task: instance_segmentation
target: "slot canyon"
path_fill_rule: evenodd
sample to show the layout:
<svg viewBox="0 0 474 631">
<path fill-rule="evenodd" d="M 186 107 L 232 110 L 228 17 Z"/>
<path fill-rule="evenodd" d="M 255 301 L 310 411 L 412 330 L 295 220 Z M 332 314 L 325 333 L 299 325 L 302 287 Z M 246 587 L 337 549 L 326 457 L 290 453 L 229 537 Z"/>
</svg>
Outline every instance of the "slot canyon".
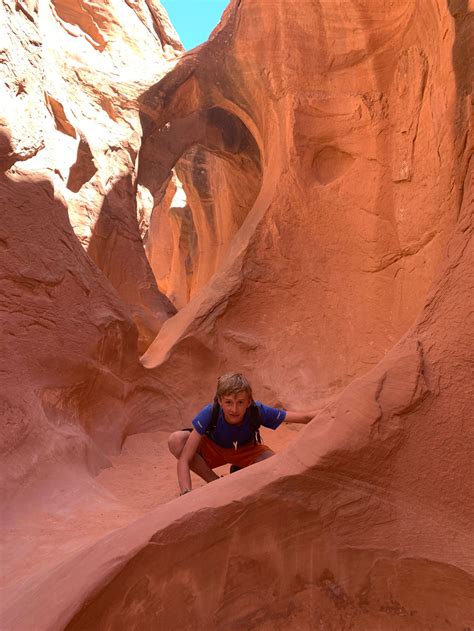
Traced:
<svg viewBox="0 0 474 631">
<path fill-rule="evenodd" d="M 474 631 L 474 267 L 472 238 L 474 202 L 473 125 L 474 1 L 461 0 L 230 0 L 209 40 L 187 52 L 159 0 L 0 0 L 0 309 L 1 335 L 2 571 L 0 628 L 5 631 L 205 630 L 228 631 Z M 197 411 L 214 398 L 217 376 L 236 370 L 247 375 L 258 399 L 276 408 L 316 411 L 311 423 L 261 431 L 276 456 L 231 475 L 227 466 L 210 485 L 193 476 L 193 492 L 179 497 L 175 460 L 166 446 L 169 433 L 189 426 Z"/>
</svg>

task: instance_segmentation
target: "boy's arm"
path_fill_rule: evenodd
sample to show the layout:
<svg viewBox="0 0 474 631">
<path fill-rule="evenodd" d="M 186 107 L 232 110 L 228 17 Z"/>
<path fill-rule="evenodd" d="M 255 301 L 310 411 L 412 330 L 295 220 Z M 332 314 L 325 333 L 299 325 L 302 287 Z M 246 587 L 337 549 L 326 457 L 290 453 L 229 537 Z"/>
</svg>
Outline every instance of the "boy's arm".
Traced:
<svg viewBox="0 0 474 631">
<path fill-rule="evenodd" d="M 312 420 L 320 410 L 314 410 L 316 411 L 302 412 L 290 411 L 286 411 L 285 422 L 288 423 L 303 423 L 305 424 Z"/>
<path fill-rule="evenodd" d="M 191 433 L 178 460 L 177 467 L 178 480 L 181 492 L 181 494 L 192 490 L 190 471 L 190 463 L 195 455 L 201 440 L 202 436 L 194 429 Z"/>
</svg>

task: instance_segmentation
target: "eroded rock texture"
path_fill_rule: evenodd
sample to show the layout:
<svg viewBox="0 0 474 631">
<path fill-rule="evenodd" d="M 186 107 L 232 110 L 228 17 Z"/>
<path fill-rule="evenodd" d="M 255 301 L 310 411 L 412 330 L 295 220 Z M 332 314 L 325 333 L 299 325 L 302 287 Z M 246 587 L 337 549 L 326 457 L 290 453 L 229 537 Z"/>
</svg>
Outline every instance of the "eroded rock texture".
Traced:
<svg viewBox="0 0 474 631">
<path fill-rule="evenodd" d="M 191 210 L 172 255 L 189 242 L 186 231 L 195 230 L 192 272 L 199 288 L 213 272 L 221 250 L 223 270 L 204 291 L 168 325 L 144 358 L 147 366 L 159 365 L 171 350 L 167 367 L 180 365 L 189 345 L 201 344 L 215 356 L 221 371 L 236 365 L 255 374 L 256 384 L 269 397 L 308 405 L 316 398 L 329 396 L 377 363 L 407 330 L 421 309 L 459 213 L 459 190 L 455 123 L 461 97 L 451 59 L 457 28 L 446 6 L 441 15 L 435 2 L 416 4 L 408 0 L 388 8 L 384 3 L 273 3 L 230 3 L 225 21 L 208 44 L 186 58 L 144 97 L 149 108 L 156 107 L 153 121 L 144 116 L 145 137 L 140 160 L 140 180 L 160 201 L 164 196 L 171 168 L 194 143 L 208 164 L 223 163 L 225 170 L 189 162 L 182 180 Z M 220 114 L 210 124 L 209 113 L 217 111 L 240 120 L 247 132 L 225 138 L 228 121 Z M 185 254 L 178 269 L 182 285 L 190 275 Z M 236 213 L 246 220 L 231 220 L 242 199 L 252 206 Z M 147 247 L 160 248 L 152 231 Z M 246 168 L 236 168 L 236 154 Z M 227 230 L 212 228 L 227 222 Z"/>
<path fill-rule="evenodd" d="M 241 120 L 224 109 L 216 107 L 190 116 L 183 121 L 169 122 L 157 133 L 152 134 L 141 154 L 142 172 L 149 171 L 151 178 L 142 180 L 154 195 L 155 205 L 147 241 L 147 253 L 160 288 L 179 308 L 185 305 L 193 295 L 207 283 L 227 255 L 232 240 L 242 225 L 254 203 L 261 185 L 261 170 L 260 153 L 254 138 Z M 176 163 L 176 170 L 182 181 L 181 189 L 187 201 L 180 211 L 167 198 L 175 195 L 175 186 L 165 169 Z M 160 172 L 169 183 L 165 191 L 160 182 Z M 159 165 L 151 161 L 150 152 L 157 154 Z M 165 155 L 169 162 L 163 164 Z M 170 239 L 169 230 L 175 237 Z"/>
<path fill-rule="evenodd" d="M 0 7 L 3 39 L 5 44 L 0 72 L 2 83 L 0 124 L 8 130 L 12 145 L 8 160 L 15 163 L 14 170 L 24 173 L 43 173 L 52 182 L 55 193 L 62 196 L 68 208 L 70 220 L 81 242 L 129 307 L 139 330 L 139 346 L 143 351 L 155 336 L 161 325 L 176 310 L 159 291 L 143 251 L 142 241 L 138 230 L 134 180 L 136 156 L 140 146 L 141 129 L 137 112 L 136 98 L 150 85 L 158 80 L 171 65 L 182 48 L 158 3 L 144 1 L 129 3 L 119 0 L 107 3 L 55 1 L 48 2 L 3 2 Z"/>
<path fill-rule="evenodd" d="M 141 96 L 143 138 L 139 158 L 138 188 L 141 229 L 159 286 L 182 310 L 165 324 L 139 365 L 135 343 L 137 333 L 125 301 L 80 247 L 67 220 L 66 206 L 52 195 L 52 185 L 41 184 L 37 199 L 31 192 L 37 182 L 12 171 L 2 178 L 2 199 L 26 200 L 5 205 L 8 227 L 0 239 L 5 265 L 7 363 L 2 368 L 7 383 L 7 471 L 26 470 L 9 478 L 10 503 L 19 514 L 31 496 L 55 506 L 59 475 L 78 474 L 68 488 L 80 488 L 91 469 L 99 469 L 110 447 L 132 432 L 179 427 L 211 395 L 216 375 L 229 368 L 247 371 L 260 398 L 297 408 L 320 406 L 321 411 L 286 451 L 266 462 L 191 493 L 102 538 L 62 548 L 59 556 L 7 586 L 3 622 L 7 629 L 299 629 L 415 631 L 472 628 L 473 562 L 471 532 L 474 516 L 472 491 L 473 311 L 472 219 L 474 191 L 472 164 L 472 7 L 462 0 L 439 4 L 435 0 L 308 2 L 233 0 L 209 42 L 183 57 L 165 77 Z M 6 168 L 23 153 L 20 144 L 1 138 L 0 147 Z M 49 465 L 47 484 L 31 475 L 34 457 Z M 132 165 L 116 194 L 121 198 L 131 193 Z M 35 493 L 15 495 L 23 479 L 35 486 Z M 80 26 L 82 18 L 64 7 L 68 22 Z M 100 38 L 89 22 L 87 34 L 100 49 Z M 87 147 L 79 141 L 81 165 L 89 160 Z M 81 181 L 73 169 L 70 186 L 77 189 Z"/>
</svg>

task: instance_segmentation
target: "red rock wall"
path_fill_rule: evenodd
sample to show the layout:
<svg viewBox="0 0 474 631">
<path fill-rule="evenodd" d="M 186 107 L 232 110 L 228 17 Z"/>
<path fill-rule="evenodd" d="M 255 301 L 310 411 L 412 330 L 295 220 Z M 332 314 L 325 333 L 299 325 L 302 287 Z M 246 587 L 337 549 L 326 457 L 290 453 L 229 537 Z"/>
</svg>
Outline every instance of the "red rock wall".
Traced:
<svg viewBox="0 0 474 631">
<path fill-rule="evenodd" d="M 75 467 L 89 458 L 91 470 L 96 471 L 106 461 L 90 436 L 104 431 L 111 416 L 116 420 L 115 437 L 108 432 L 108 439 L 120 444 L 126 421 L 117 407 L 123 395 L 123 375 L 114 377 L 123 364 L 131 366 L 136 360 L 136 332 L 128 315 L 102 276 L 86 256 L 70 227 L 65 206 L 55 199 L 51 182 L 41 178 L 8 178 L 2 174 L 0 179 L 2 224 L 1 250 L 2 326 L 2 415 L 3 491 L 10 500 L 32 477 L 39 481 L 47 469 Z M 88 398 L 100 382 L 102 414 L 95 417 L 96 427 L 90 427 L 91 418 L 87 412 Z M 106 450 L 114 447 L 109 441 Z"/>
<path fill-rule="evenodd" d="M 472 484 L 472 402 L 474 393 L 472 365 L 472 293 L 474 286 L 472 223 L 474 193 L 471 158 L 466 173 L 464 198 L 457 225 L 449 240 L 447 255 L 415 325 L 372 371 L 354 381 L 319 414 L 289 449 L 256 468 L 250 468 L 165 506 L 94 548 L 94 562 L 83 556 L 74 567 L 90 594 L 103 587 L 76 615 L 66 629 L 140 628 L 301 629 L 415 631 L 471 628 L 474 581 L 471 548 L 473 509 Z M 69 571 L 63 567 L 58 580 Z"/>
<path fill-rule="evenodd" d="M 0 64 L 1 89 L 0 126 L 0 214 L 1 218 L 0 267 L 2 328 L 1 386 L 3 477 L 2 494 L 5 519 L 42 505 L 57 486 L 70 480 L 72 488 L 110 464 L 107 456 L 118 451 L 133 420 L 125 407 L 133 404 L 133 385 L 140 377 L 142 389 L 147 382 L 138 357 L 167 317 L 176 311 L 159 292 L 146 258 L 138 229 L 134 181 L 136 157 L 140 144 L 137 96 L 169 67 L 181 45 L 173 39 L 171 26 L 167 25 L 160 5 L 136 3 L 134 11 L 123 2 L 108 4 L 54 2 L 50 4 L 1 2 L 0 7 L 5 63 Z M 143 56 L 153 56 L 154 64 L 143 65 Z"/>
<path fill-rule="evenodd" d="M 308 405 L 316 398 L 329 396 L 376 364 L 405 333 L 421 309 L 458 216 L 459 194 L 455 145 L 457 90 L 451 56 L 456 37 L 454 20 L 446 9 L 442 15 L 434 2 L 414 3 L 408 0 L 388 8 L 385 3 L 360 4 L 351 2 L 293 5 L 286 3 L 231 3 L 224 23 L 207 45 L 186 56 L 146 97 L 147 106 L 157 105 L 155 119 L 145 131 L 140 178 L 161 199 L 169 171 L 185 150 L 183 144 L 166 141 L 166 160 L 162 159 L 163 135 L 177 137 L 185 124 L 201 145 L 206 145 L 205 111 L 216 106 L 240 118 L 254 138 L 261 155 L 262 172 L 259 195 L 227 252 L 220 270 L 192 304 L 172 320 L 143 358 L 147 367 L 160 366 L 165 374 L 185 364 L 182 380 L 189 371 L 188 344 L 202 344 L 216 357 L 216 373 L 235 367 L 249 372 L 262 396 L 291 405 Z M 214 196 L 211 218 L 230 217 L 235 196 L 221 195 L 221 173 L 210 174 Z M 205 227 L 196 228 L 196 242 L 207 240 Z M 205 389 L 210 389 L 216 375 L 211 373 Z M 193 213 L 200 203 L 195 199 L 189 202 Z M 208 264 L 206 276 L 214 269 L 212 255 Z M 206 146 L 216 150 L 211 137 Z"/>
<path fill-rule="evenodd" d="M 164 327 L 143 361 L 164 379 L 185 384 L 189 373 L 203 374 L 202 388 L 211 390 L 201 367 L 207 358 L 211 373 L 232 366 L 246 369 L 270 397 L 278 392 L 291 404 L 313 402 L 315 396 L 331 393 L 363 372 L 327 405 L 288 451 L 271 461 L 196 492 L 153 514 L 120 536 L 143 547 L 125 564 L 104 547 L 118 548 L 118 537 L 103 544 L 100 554 L 116 560 L 116 576 L 73 620 L 68 629 L 138 626 L 267 629 L 440 629 L 472 627 L 473 566 L 469 552 L 473 505 L 470 485 L 472 432 L 465 423 L 472 418 L 472 222 L 473 200 L 471 96 L 461 79 L 459 29 L 472 15 L 457 16 L 433 2 L 397 4 L 324 3 L 244 2 L 232 2 L 221 29 L 212 40 L 158 86 L 154 98 L 170 105 L 160 122 L 208 102 L 237 111 L 257 140 L 264 164 L 261 193 L 233 243 L 227 260 L 208 287 Z M 195 100 L 180 98 L 192 90 Z"/>
<path fill-rule="evenodd" d="M 186 199 L 187 211 L 173 210 L 175 239 L 170 239 L 166 226 L 170 202 L 158 192 L 158 203 L 154 210 L 147 239 L 147 254 L 159 287 L 179 309 L 183 307 L 211 278 L 227 255 L 234 237 L 244 222 L 259 192 L 261 181 L 261 167 L 259 150 L 251 134 L 240 120 L 219 108 L 208 110 L 197 119 L 198 132 L 194 147 L 185 151 L 176 163 L 176 171 L 182 181 L 182 189 Z M 152 137 L 148 139 L 160 155 L 160 140 Z M 189 147 L 190 134 L 186 134 L 183 139 Z M 172 159 L 176 158 L 177 153 L 171 153 Z M 176 135 L 182 133 L 179 125 Z"/>
<path fill-rule="evenodd" d="M 36 2 L 13 3 L 5 0 L 0 7 L 6 44 L 5 59 L 0 71 L 3 86 L 0 125 L 6 129 L 11 140 L 10 171 L 25 173 L 41 173 L 53 183 L 55 193 L 63 198 L 68 208 L 70 220 L 81 242 L 128 306 L 139 329 L 139 348 L 145 350 L 165 320 L 176 310 L 159 291 L 145 256 L 137 222 L 137 207 L 135 195 L 135 163 L 140 144 L 140 127 L 136 98 L 150 85 L 158 80 L 172 65 L 182 47 L 161 8 L 151 2 L 136 2 L 133 7 L 122 1 L 102 4 L 87 2 L 74 3 L 58 0 L 40 7 Z"/>
</svg>

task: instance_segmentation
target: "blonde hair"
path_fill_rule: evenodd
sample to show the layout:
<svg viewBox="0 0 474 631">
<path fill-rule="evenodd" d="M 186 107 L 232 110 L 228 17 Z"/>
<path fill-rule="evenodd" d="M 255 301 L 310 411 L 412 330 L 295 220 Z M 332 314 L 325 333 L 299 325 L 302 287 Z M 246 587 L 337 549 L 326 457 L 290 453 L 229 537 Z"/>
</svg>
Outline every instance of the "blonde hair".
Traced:
<svg viewBox="0 0 474 631">
<path fill-rule="evenodd" d="M 237 394 L 238 392 L 245 391 L 252 400 L 253 398 L 252 389 L 250 383 L 244 375 L 240 373 L 226 373 L 218 378 L 217 383 L 217 388 L 215 400 L 224 396 L 232 394 Z"/>
</svg>

